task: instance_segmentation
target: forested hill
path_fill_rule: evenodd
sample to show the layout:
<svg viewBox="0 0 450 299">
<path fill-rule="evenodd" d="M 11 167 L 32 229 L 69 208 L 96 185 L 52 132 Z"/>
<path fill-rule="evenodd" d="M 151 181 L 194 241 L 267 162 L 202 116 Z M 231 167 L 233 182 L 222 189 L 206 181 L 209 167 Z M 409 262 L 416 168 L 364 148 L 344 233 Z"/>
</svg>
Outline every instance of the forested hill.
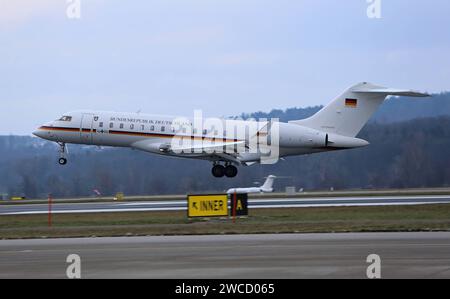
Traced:
<svg viewBox="0 0 450 299">
<path fill-rule="evenodd" d="M 285 186 L 294 186 L 308 190 L 319 189 L 378 188 L 429 187 L 450 186 L 450 116 L 425 118 L 387 124 L 372 123 L 366 126 L 361 133 L 361 137 L 371 142 L 370 146 L 358 149 L 289 158 L 274 165 L 241 167 L 239 176 L 235 179 L 214 179 L 210 173 L 210 163 L 203 161 L 169 158 L 128 149 L 123 149 L 70 146 L 69 164 L 61 168 L 57 163 L 58 152 L 55 144 L 31 137 L 15 136 L 0 136 L 0 194 L 23 195 L 29 198 L 44 197 L 50 192 L 55 196 L 91 196 L 95 188 L 107 196 L 122 190 L 126 194 L 166 194 L 210 191 L 215 192 L 238 186 L 252 186 L 255 181 L 261 181 L 263 177 L 272 174 L 285 177 L 276 181 L 275 188 L 282 191 Z"/>
<path fill-rule="evenodd" d="M 410 120 L 415 118 L 434 117 L 450 115 L 450 92 L 445 92 L 447 93 L 435 94 L 430 98 L 390 97 L 372 117 L 371 122 L 375 121 L 381 123 L 389 123 Z M 322 106 L 314 106 L 316 107 L 298 108 L 292 108 L 284 110 L 279 110 L 275 109 L 268 113 L 263 112 L 259 112 L 247 114 L 242 114 L 241 117 L 246 118 L 269 118 L 271 117 L 278 118 L 282 121 L 285 121 L 301 119 L 309 117 L 322 108 Z"/>
</svg>

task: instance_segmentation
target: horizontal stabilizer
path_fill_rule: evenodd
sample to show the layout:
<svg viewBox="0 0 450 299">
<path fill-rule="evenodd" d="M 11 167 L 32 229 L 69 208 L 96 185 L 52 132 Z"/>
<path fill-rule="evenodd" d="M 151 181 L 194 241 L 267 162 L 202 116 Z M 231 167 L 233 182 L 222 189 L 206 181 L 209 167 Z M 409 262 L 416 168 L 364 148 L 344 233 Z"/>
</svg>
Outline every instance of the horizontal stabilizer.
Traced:
<svg viewBox="0 0 450 299">
<path fill-rule="evenodd" d="M 417 91 L 407 90 L 388 88 L 375 88 L 371 89 L 357 88 L 358 89 L 353 89 L 352 92 L 357 93 L 376 94 L 380 94 L 396 96 L 400 96 L 419 97 L 429 97 L 430 95 L 426 93 L 422 93 Z"/>
</svg>

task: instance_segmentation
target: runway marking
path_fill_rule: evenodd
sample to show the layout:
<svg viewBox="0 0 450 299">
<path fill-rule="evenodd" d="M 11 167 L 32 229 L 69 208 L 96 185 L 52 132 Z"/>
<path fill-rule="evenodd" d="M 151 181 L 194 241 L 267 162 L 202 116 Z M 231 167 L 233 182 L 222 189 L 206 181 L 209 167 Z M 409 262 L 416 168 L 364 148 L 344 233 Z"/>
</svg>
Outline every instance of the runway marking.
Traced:
<svg viewBox="0 0 450 299">
<path fill-rule="evenodd" d="M 300 204 L 278 205 L 264 205 L 253 207 L 256 208 L 281 208 L 302 207 L 337 207 L 364 206 L 388 206 L 411 205 L 420 205 L 437 204 L 441 204 L 444 202 L 420 202 L 402 203 L 395 202 L 391 203 L 353 203 L 331 204 Z"/>
<path fill-rule="evenodd" d="M 374 197 L 370 196 L 368 197 L 342 197 L 338 198 L 334 197 L 323 197 L 317 198 L 313 197 L 303 198 L 296 198 L 274 199 L 249 199 L 249 202 L 256 202 L 254 203 L 271 201 L 272 202 L 295 201 L 342 201 L 365 200 L 399 200 L 430 199 L 448 199 L 450 203 L 450 196 L 392 196 L 386 196 Z"/>
<path fill-rule="evenodd" d="M 308 198 L 300 198 L 270 199 L 249 199 L 249 203 L 256 203 L 279 202 L 291 202 L 314 201 L 356 201 L 358 200 L 363 201 L 386 200 L 399 200 L 432 199 L 447 199 L 450 204 L 450 196 L 419 196 L 407 197 L 403 196 L 399 197 L 391 196 L 389 197 L 353 197 L 337 198 L 333 197 L 321 198 L 316 198 L 312 197 Z M 156 205 L 167 205 L 186 204 L 186 201 L 161 201 L 157 202 L 144 202 L 122 203 L 117 205 L 124 206 L 133 206 Z"/>
<path fill-rule="evenodd" d="M 173 204 L 171 205 L 178 204 L 187 204 L 187 201 L 161 201 L 157 202 L 144 202 L 138 203 L 140 202 L 128 203 L 121 203 L 116 205 L 123 206 L 132 206 L 149 205 L 154 205 Z"/>
<path fill-rule="evenodd" d="M 81 213 L 93 213 L 116 212 L 128 212 L 151 211 L 168 211 L 187 210 L 187 206 L 186 208 L 180 207 L 168 207 L 166 208 L 146 208 L 138 209 L 140 208 L 128 209 L 105 209 L 83 210 L 56 210 L 51 212 L 54 214 L 60 214 Z M 4 213 L 1 215 L 26 215 L 41 214 L 45 214 L 49 212 L 41 211 L 24 211 L 22 212 L 18 212 Z"/>
</svg>

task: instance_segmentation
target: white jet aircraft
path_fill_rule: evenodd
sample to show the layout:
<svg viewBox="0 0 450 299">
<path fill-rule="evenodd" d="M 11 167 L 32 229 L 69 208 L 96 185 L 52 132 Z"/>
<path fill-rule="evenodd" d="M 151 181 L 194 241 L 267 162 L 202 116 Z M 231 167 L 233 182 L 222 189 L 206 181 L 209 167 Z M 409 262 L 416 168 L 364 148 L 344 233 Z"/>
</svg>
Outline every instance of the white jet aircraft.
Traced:
<svg viewBox="0 0 450 299">
<path fill-rule="evenodd" d="M 238 188 L 232 188 L 227 191 L 227 194 L 231 194 L 238 193 L 236 194 L 249 193 L 269 193 L 273 192 L 273 184 L 276 177 L 277 176 L 271 175 L 269 175 L 263 185 L 259 187 Z"/>
<path fill-rule="evenodd" d="M 232 133 L 212 127 L 208 129 L 186 128 L 180 129 L 180 121 L 175 122 L 173 117 L 144 114 L 96 111 L 78 111 L 67 113 L 58 119 L 45 124 L 37 129 L 33 134 L 44 139 L 57 142 L 60 147 L 59 165 L 67 164 L 66 153 L 66 143 L 108 146 L 127 147 L 147 152 L 170 156 L 208 160 L 213 163 L 212 174 L 216 177 L 235 177 L 238 171 L 236 166 L 264 163 L 264 158 L 269 154 L 261 149 L 276 145 L 277 149 L 277 158 L 281 157 L 355 148 L 367 146 L 369 142 L 355 137 L 388 95 L 400 96 L 427 97 L 428 94 L 407 90 L 387 88 L 364 82 L 350 88 L 314 115 L 306 119 L 291 121 L 287 123 L 277 122 L 264 122 L 259 124 L 256 134 L 245 133 L 241 136 L 236 136 L 236 130 L 253 125 L 250 121 L 236 120 L 225 120 L 236 126 Z M 173 146 L 178 139 L 192 141 L 187 145 Z M 255 138 L 258 146 L 257 150 L 251 151 Z M 267 138 L 264 144 L 259 138 Z M 184 124 L 192 125 L 190 120 Z M 222 151 L 225 147 L 232 150 Z M 275 134 L 273 128 L 277 128 Z"/>
</svg>

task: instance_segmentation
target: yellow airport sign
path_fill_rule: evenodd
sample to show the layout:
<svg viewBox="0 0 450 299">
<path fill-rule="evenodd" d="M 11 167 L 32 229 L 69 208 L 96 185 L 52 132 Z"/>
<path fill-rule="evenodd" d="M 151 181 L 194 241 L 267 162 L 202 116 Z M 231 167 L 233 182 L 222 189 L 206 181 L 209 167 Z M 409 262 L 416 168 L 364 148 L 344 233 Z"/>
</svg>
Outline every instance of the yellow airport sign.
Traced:
<svg viewBox="0 0 450 299">
<path fill-rule="evenodd" d="M 188 195 L 188 217 L 209 217 L 228 216 L 228 197 L 225 193 L 224 195 Z"/>
<path fill-rule="evenodd" d="M 124 200 L 124 193 L 122 192 L 117 192 L 114 198 L 115 201 L 120 201 Z"/>
<path fill-rule="evenodd" d="M 23 200 L 26 198 L 24 197 L 18 196 L 14 196 L 10 198 L 12 199 L 10 200 Z"/>
</svg>

